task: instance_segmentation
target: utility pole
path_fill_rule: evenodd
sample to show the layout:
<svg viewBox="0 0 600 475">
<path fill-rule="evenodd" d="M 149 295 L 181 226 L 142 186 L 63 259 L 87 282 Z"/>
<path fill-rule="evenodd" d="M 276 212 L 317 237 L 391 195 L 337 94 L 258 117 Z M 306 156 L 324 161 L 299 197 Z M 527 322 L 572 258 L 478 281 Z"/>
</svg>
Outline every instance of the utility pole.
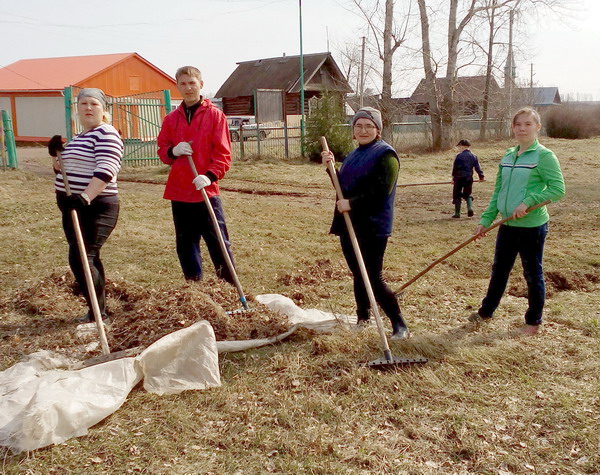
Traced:
<svg viewBox="0 0 600 475">
<path fill-rule="evenodd" d="M 514 13 L 514 9 L 511 9 L 509 16 L 509 34 L 508 55 L 507 62 L 505 68 L 505 88 L 508 88 L 509 102 L 509 111 L 512 111 L 513 92 L 514 78 L 514 70 L 513 41 L 513 33 Z"/>
<path fill-rule="evenodd" d="M 304 102 L 304 63 L 303 59 L 302 26 L 302 4 L 301 0 L 299 0 L 299 19 L 300 41 L 300 105 L 301 119 L 300 123 L 301 127 L 301 156 L 304 157 L 305 155 L 305 126 L 304 115 L 305 111 Z"/>
<path fill-rule="evenodd" d="M 534 65 L 533 63 L 530 63 L 530 88 L 532 89 L 533 87 Z"/>
<path fill-rule="evenodd" d="M 361 63 L 360 68 L 360 92 L 359 90 L 360 98 L 360 102 L 359 104 L 361 109 L 364 105 L 364 71 L 365 53 L 365 49 L 366 37 L 363 36 L 362 39 Z"/>
</svg>

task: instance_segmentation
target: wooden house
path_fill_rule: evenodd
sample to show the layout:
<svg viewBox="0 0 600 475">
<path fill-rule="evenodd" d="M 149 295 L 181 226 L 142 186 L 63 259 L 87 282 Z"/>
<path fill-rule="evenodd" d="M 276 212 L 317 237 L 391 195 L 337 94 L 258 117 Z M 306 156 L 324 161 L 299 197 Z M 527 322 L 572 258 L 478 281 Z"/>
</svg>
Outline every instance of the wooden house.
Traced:
<svg viewBox="0 0 600 475">
<path fill-rule="evenodd" d="M 260 90 L 281 90 L 284 115 L 297 115 L 301 114 L 300 97 L 301 86 L 300 79 L 300 56 L 285 56 L 247 61 L 237 63 L 237 67 L 217 92 L 216 97 L 221 98 L 224 114 L 232 116 L 256 116 L 256 92 Z M 320 96 L 324 91 L 340 94 L 341 98 L 353 91 L 330 53 L 303 54 L 305 115 L 309 113 L 309 102 L 311 98 Z"/>
<path fill-rule="evenodd" d="M 131 96 L 153 91 L 170 90 L 174 99 L 181 99 L 173 78 L 136 53 L 119 54 L 31 59 L 20 60 L 0 69 L 0 108 L 8 111 L 12 118 L 15 139 L 19 141 L 44 141 L 55 134 L 66 135 L 66 123 L 65 104 L 63 94 L 65 87 L 74 86 L 81 88 L 86 87 L 96 87 L 102 89 L 107 95 L 116 97 Z"/>
</svg>

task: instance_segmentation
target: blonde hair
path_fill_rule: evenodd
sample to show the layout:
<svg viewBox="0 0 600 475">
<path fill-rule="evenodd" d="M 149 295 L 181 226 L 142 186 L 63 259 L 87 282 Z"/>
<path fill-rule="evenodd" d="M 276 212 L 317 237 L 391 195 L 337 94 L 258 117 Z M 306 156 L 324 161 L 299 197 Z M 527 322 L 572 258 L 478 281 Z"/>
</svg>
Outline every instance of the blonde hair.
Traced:
<svg viewBox="0 0 600 475">
<path fill-rule="evenodd" d="M 102 122 L 109 124 L 112 124 L 112 117 L 110 113 L 106 110 L 104 110 L 103 113 Z"/>
<path fill-rule="evenodd" d="M 519 109 L 514 115 L 512 121 L 512 125 L 514 126 L 518 116 L 523 115 L 531 115 L 537 124 L 541 124 L 541 119 L 539 113 L 534 109 L 530 107 L 526 107 Z"/>
<path fill-rule="evenodd" d="M 195 67 L 191 66 L 184 66 L 179 68 L 176 72 L 175 77 L 178 82 L 179 77 L 183 75 L 187 75 L 194 78 L 198 79 L 198 81 L 202 81 L 201 73 L 199 69 Z"/>
</svg>

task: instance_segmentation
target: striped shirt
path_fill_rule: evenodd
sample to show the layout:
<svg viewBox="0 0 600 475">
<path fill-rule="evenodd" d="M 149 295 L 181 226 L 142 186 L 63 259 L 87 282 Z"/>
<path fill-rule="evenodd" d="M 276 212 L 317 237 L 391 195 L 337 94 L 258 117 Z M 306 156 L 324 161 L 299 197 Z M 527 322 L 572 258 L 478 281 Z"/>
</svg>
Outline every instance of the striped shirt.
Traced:
<svg viewBox="0 0 600 475">
<path fill-rule="evenodd" d="M 65 170 L 72 193 L 83 193 L 93 177 L 97 177 L 108 184 L 99 196 L 115 195 L 118 191 L 116 179 L 121 166 L 121 161 L 123 153 L 123 143 L 117 130 L 111 125 L 103 123 L 92 130 L 77 135 L 66 145 L 62 155 Z M 56 176 L 55 185 L 55 190 L 59 192 L 65 192 L 62 175 L 59 171 Z"/>
</svg>

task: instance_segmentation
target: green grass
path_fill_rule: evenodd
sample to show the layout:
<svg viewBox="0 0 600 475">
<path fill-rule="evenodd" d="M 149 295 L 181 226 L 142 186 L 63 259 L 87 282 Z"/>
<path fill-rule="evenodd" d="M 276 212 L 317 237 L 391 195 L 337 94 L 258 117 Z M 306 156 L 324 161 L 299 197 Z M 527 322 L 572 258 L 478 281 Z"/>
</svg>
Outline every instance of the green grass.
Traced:
<svg viewBox="0 0 600 475">
<path fill-rule="evenodd" d="M 521 269 L 517 265 L 496 319 L 479 331 L 464 325 L 464 317 L 479 305 L 488 281 L 494 246 L 494 236 L 465 247 L 408 288 L 400 305 L 415 336 L 408 341 L 391 345 L 395 355 L 429 357 L 428 365 L 379 374 L 358 364 L 382 356 L 375 330 L 309 337 L 301 334 L 279 345 L 220 357 L 223 387 L 161 398 L 136 388 L 121 409 L 91 429 L 88 435 L 28 454 L 4 455 L 2 473 L 489 473 L 595 473 L 599 472 L 600 414 L 599 380 L 600 260 L 600 138 L 578 141 L 544 140 L 559 156 L 567 182 L 567 197 L 550 207 L 551 227 L 546 249 L 545 270 L 562 276 L 574 288 L 567 290 L 550 286 L 542 333 L 534 338 L 516 337 L 510 332 L 521 323 L 527 303 L 520 295 Z M 352 282 L 345 268 L 337 240 L 327 234 L 333 207 L 333 190 L 321 166 L 307 163 L 252 160 L 234 163 L 221 188 L 240 278 L 247 294 L 280 293 L 294 298 L 304 306 L 342 313 L 353 312 Z M 2 173 L 0 224 L 0 301 L 66 264 L 66 247 L 49 177 L 25 171 Z M 162 199 L 164 169 L 160 168 L 127 170 L 121 174 L 122 211 L 119 224 L 102 252 L 108 275 L 146 286 L 183 284 L 175 252 L 170 206 Z M 385 274 L 394 289 L 471 235 L 476 219 L 453 220 L 450 186 L 425 186 L 399 189 L 395 229 L 386 254 Z M 448 180 L 454 154 L 403 155 L 400 184 Z M 476 214 L 480 215 L 492 191 L 497 162 L 509 142 L 491 142 L 472 149 L 479 156 L 488 182 L 474 184 Z M 15 326 L 29 327 L 30 321 L 20 313 L 0 316 L 4 344 L 0 349 L 0 368 L 5 369 L 21 356 Z"/>
</svg>

